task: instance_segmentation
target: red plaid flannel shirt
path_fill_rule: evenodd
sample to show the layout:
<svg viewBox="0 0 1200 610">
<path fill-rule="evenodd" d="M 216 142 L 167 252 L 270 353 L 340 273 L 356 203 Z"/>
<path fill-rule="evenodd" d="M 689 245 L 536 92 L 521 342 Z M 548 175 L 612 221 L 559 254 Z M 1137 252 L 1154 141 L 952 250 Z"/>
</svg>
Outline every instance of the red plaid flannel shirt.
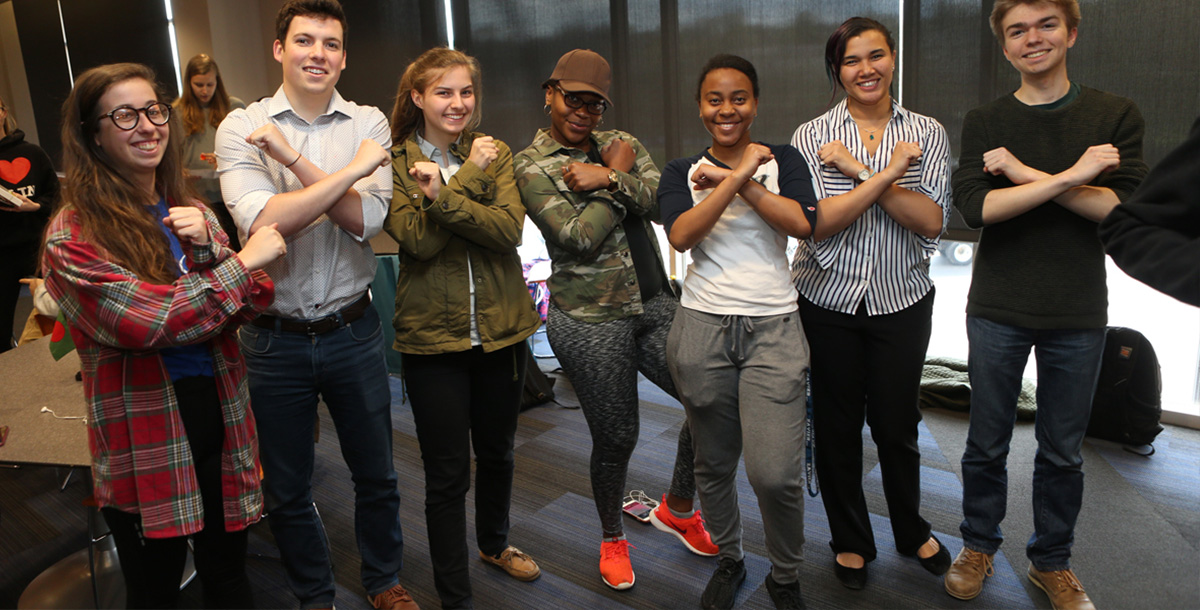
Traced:
<svg viewBox="0 0 1200 610">
<path fill-rule="evenodd" d="M 45 249 L 46 287 L 67 318 L 82 364 L 95 496 L 98 504 L 141 515 L 145 536 L 155 538 L 184 536 L 204 528 L 202 502 L 172 382 L 157 349 L 206 342 L 211 348 L 215 377 L 225 424 L 221 482 L 226 530 L 236 532 L 259 520 L 263 508 L 254 420 L 250 411 L 245 366 L 237 346 L 236 329 L 271 304 L 275 290 L 269 277 L 259 270 L 250 274 L 235 255 L 212 213 L 204 211 L 212 240 L 208 246 L 190 248 L 184 244 L 190 271 L 168 285 L 149 284 L 109 259 L 106 253 L 84 240 L 76 214 L 68 208 L 51 221 Z"/>
</svg>

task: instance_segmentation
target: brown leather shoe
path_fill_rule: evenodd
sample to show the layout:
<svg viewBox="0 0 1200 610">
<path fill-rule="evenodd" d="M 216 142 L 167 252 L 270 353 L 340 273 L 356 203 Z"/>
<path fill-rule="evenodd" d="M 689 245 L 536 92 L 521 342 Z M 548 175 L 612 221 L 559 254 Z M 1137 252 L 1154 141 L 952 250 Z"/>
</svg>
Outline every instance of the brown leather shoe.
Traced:
<svg viewBox="0 0 1200 610">
<path fill-rule="evenodd" d="M 538 564 L 527 554 L 512 546 L 508 546 L 498 558 L 490 556 L 480 551 L 480 557 L 483 561 L 499 567 L 518 580 L 527 582 L 537 579 L 541 573 Z"/>
<path fill-rule="evenodd" d="M 963 547 L 944 577 L 944 587 L 948 594 L 958 599 L 965 600 L 972 600 L 981 593 L 985 577 L 994 575 L 993 562 L 994 554 L 985 554 Z"/>
<path fill-rule="evenodd" d="M 419 610 L 419 606 L 402 585 L 396 584 L 395 586 L 377 595 L 368 595 L 367 598 L 373 607 L 379 610 Z"/>
<path fill-rule="evenodd" d="M 1028 569 L 1027 576 L 1031 582 L 1046 593 L 1054 610 L 1095 610 L 1094 606 L 1085 592 L 1081 584 L 1071 569 L 1048 571 L 1039 571 L 1031 564 Z"/>
</svg>

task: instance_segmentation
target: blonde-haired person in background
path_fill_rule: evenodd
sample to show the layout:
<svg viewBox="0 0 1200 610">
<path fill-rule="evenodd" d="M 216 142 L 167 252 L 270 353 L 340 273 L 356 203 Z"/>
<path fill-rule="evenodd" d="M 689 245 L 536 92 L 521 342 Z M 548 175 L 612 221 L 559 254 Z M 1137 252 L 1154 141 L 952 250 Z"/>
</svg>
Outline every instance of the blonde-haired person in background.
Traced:
<svg viewBox="0 0 1200 610">
<path fill-rule="evenodd" d="M 245 108 L 245 104 L 240 98 L 228 96 L 218 65 L 209 55 L 201 53 L 193 57 L 188 61 L 184 74 L 184 90 L 173 105 L 185 130 L 181 152 L 185 170 L 192 180 L 197 194 L 216 214 L 236 250 L 239 246 L 236 227 L 223 201 L 219 182 L 215 175 L 216 162 L 215 151 L 216 130 L 231 110 Z"/>
</svg>

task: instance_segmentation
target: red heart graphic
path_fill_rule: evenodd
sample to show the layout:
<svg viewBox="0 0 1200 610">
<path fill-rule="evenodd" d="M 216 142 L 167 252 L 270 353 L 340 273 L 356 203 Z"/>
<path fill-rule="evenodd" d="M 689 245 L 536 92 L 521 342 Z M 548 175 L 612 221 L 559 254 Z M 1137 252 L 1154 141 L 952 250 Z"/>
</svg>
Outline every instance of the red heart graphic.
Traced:
<svg viewBox="0 0 1200 610">
<path fill-rule="evenodd" d="M 28 175 L 31 168 L 31 163 L 27 158 L 17 157 L 10 162 L 6 161 L 0 160 L 0 179 L 11 184 L 16 185 Z"/>
</svg>

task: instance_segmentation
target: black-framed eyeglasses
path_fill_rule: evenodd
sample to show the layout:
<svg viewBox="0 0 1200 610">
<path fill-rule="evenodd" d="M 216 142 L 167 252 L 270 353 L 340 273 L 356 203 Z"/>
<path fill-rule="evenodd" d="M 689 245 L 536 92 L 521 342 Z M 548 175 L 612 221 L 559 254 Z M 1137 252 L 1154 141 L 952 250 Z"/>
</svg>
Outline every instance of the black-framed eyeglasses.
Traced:
<svg viewBox="0 0 1200 610">
<path fill-rule="evenodd" d="M 609 107 L 607 102 L 603 100 L 599 100 L 592 102 L 586 102 L 574 93 L 567 92 L 557 85 L 555 87 L 561 95 L 567 106 L 573 109 L 578 109 L 585 106 L 588 113 L 597 116 L 603 115 Z"/>
<path fill-rule="evenodd" d="M 171 106 L 161 102 L 155 102 L 141 109 L 137 109 L 125 106 L 117 108 L 99 118 L 109 118 L 117 128 L 126 131 L 135 130 L 140 120 L 140 115 L 144 114 L 152 125 L 161 126 L 167 124 L 171 114 Z"/>
</svg>

